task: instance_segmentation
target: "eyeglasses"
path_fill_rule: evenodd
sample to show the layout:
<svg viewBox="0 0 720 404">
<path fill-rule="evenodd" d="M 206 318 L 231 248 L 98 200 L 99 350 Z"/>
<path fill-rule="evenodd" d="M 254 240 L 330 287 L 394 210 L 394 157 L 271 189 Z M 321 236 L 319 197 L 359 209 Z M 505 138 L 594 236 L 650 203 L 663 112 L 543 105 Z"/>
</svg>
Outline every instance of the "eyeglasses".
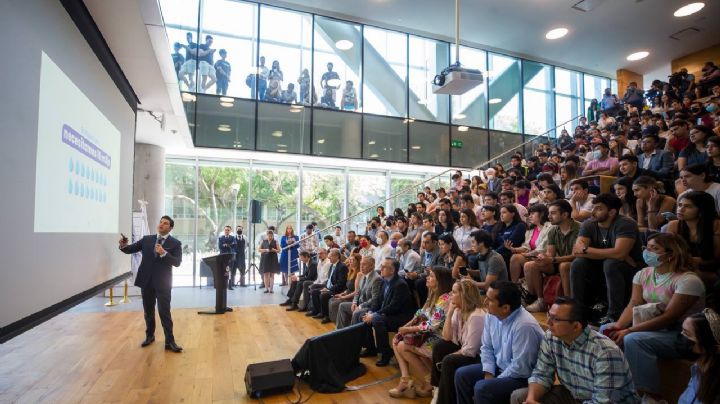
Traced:
<svg viewBox="0 0 720 404">
<path fill-rule="evenodd" d="M 547 313 L 546 315 L 548 324 L 549 323 L 560 322 L 573 322 L 577 320 L 567 319 L 560 319 L 555 317 L 557 316 Z"/>
</svg>

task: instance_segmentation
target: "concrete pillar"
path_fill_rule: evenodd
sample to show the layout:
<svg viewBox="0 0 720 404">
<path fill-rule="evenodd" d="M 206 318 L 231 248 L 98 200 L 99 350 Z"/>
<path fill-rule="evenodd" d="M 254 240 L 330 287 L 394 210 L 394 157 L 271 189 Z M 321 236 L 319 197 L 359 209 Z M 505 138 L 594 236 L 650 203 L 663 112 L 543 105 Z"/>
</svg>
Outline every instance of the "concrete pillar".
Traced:
<svg viewBox="0 0 720 404">
<path fill-rule="evenodd" d="M 165 185 L 165 150 L 161 146 L 139 143 L 135 144 L 134 168 L 133 191 L 133 210 L 139 210 L 140 206 L 137 200 L 144 200 L 148 202 L 147 206 L 148 224 L 151 231 L 155 228 L 161 216 L 166 214 L 164 205 Z"/>
</svg>

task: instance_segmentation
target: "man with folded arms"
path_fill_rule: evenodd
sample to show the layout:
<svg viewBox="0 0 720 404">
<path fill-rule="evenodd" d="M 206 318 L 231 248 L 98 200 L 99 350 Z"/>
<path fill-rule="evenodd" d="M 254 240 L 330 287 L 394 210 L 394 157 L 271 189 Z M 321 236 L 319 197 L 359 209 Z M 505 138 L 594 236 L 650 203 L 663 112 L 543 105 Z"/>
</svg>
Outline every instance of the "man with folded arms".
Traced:
<svg viewBox="0 0 720 404">
<path fill-rule="evenodd" d="M 589 328 L 585 317 L 583 304 L 575 300 L 560 297 L 548 312 L 548 329 L 542 342 L 536 365 L 529 380 L 529 387 L 513 391 L 510 403 L 515 404 L 536 404 L 540 403 L 573 404 L 580 402 L 630 404 L 639 403 L 640 399 L 635 390 L 628 364 L 619 348 L 609 338 Z M 554 384 L 556 377 L 560 384 Z"/>
</svg>

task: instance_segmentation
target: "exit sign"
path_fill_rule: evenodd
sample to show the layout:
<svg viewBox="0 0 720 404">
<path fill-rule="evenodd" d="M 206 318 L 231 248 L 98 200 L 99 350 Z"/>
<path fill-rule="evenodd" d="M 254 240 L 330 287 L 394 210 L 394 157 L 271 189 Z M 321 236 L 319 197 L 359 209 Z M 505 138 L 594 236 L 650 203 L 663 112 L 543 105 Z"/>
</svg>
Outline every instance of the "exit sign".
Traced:
<svg viewBox="0 0 720 404">
<path fill-rule="evenodd" d="M 451 143 L 451 147 L 454 148 L 462 148 L 463 146 L 463 142 L 460 140 L 452 140 Z"/>
</svg>

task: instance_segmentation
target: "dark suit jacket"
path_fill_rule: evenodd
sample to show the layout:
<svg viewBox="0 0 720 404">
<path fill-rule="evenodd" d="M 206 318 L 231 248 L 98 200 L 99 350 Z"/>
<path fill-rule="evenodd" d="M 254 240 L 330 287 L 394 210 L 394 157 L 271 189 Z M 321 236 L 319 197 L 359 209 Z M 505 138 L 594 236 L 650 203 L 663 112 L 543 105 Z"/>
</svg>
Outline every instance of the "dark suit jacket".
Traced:
<svg viewBox="0 0 720 404">
<path fill-rule="evenodd" d="M 233 235 L 225 236 L 223 233 L 218 239 L 218 249 L 221 254 L 226 254 L 235 253 L 237 245 L 237 239 Z"/>
<path fill-rule="evenodd" d="M 315 281 L 318 275 L 317 272 L 317 262 L 311 260 L 307 265 L 304 273 L 299 276 L 299 281 Z M 300 269 L 304 264 L 300 263 Z"/>
<path fill-rule="evenodd" d="M 409 288 L 406 282 L 398 276 L 396 274 L 389 282 L 389 290 L 387 295 L 385 295 L 385 281 L 381 290 L 381 303 L 379 309 L 375 312 L 385 315 L 391 315 L 412 314 L 414 311 L 414 307 Z"/>
<path fill-rule="evenodd" d="M 163 258 L 155 254 L 155 246 L 157 239 L 157 234 L 146 236 L 136 242 L 121 249 L 124 253 L 129 254 L 138 252 L 142 252 L 142 258 L 135 281 L 135 285 L 141 288 L 150 287 L 157 289 L 170 289 L 172 286 L 172 267 L 179 267 L 182 260 L 182 245 L 180 241 L 172 236 L 168 235 L 163 244 L 163 247 L 167 253 Z"/>
<path fill-rule="evenodd" d="M 340 261 L 335 264 L 334 272 L 331 273 L 330 280 L 333 286 L 328 290 L 334 295 L 342 292 L 346 289 L 348 270 L 347 266 Z"/>
</svg>

